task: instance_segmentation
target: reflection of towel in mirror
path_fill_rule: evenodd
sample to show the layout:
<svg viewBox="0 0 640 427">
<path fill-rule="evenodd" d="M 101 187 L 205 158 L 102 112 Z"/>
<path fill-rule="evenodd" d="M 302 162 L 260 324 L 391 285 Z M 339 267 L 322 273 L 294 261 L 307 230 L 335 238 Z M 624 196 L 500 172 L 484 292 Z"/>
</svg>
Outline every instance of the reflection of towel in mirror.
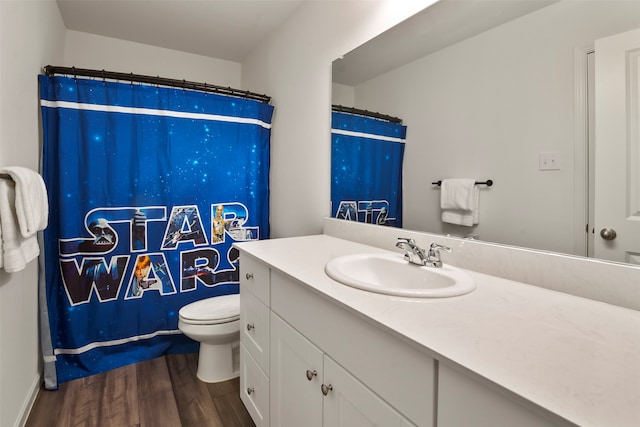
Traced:
<svg viewBox="0 0 640 427">
<path fill-rule="evenodd" d="M 472 226 L 479 223 L 479 213 L 478 209 L 479 203 L 479 188 L 475 183 L 475 179 L 458 178 L 454 179 L 444 179 L 441 184 L 441 198 L 442 220 L 444 222 L 460 225 L 468 226 Z"/>
<path fill-rule="evenodd" d="M 37 257 L 40 253 L 36 233 L 46 228 L 48 221 L 48 204 L 45 186 L 43 181 L 39 174 L 28 169 L 17 167 L 8 167 L 0 170 L 0 267 L 4 267 L 6 272 L 15 272 L 24 268 L 26 264 Z"/>
</svg>

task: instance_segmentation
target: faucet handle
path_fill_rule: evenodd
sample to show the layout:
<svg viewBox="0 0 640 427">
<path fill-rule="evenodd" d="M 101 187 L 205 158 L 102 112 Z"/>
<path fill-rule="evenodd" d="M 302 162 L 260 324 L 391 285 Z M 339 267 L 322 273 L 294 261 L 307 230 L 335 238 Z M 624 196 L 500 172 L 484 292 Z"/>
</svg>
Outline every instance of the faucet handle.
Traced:
<svg viewBox="0 0 640 427">
<path fill-rule="evenodd" d="M 447 252 L 452 252 L 452 250 L 450 247 L 442 245 L 436 243 L 432 243 L 430 246 L 430 251 L 435 252 L 440 251 L 438 250 L 443 250 Z"/>
<path fill-rule="evenodd" d="M 410 244 L 415 245 L 415 242 L 413 238 L 399 237 L 396 239 L 402 242 L 405 242 Z"/>
</svg>

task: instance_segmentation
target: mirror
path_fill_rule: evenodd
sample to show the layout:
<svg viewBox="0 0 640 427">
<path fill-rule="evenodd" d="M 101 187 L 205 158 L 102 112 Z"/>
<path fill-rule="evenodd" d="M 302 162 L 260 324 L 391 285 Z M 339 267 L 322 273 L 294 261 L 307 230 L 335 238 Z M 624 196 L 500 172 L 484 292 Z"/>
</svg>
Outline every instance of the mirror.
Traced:
<svg viewBox="0 0 640 427">
<path fill-rule="evenodd" d="M 333 62 L 333 103 L 399 117 L 407 127 L 403 173 L 403 225 L 408 229 L 465 237 L 472 236 L 484 241 L 583 256 L 591 255 L 588 243 L 593 243 L 593 221 L 589 216 L 595 201 L 593 195 L 593 158 L 589 164 L 590 137 L 593 129 L 591 63 L 595 40 L 640 27 L 640 1 L 576 1 L 442 0 Z M 442 223 L 440 206 L 440 188 L 432 183 L 447 178 L 475 178 L 479 181 L 493 180 L 493 187 L 480 186 L 479 224 L 471 227 Z"/>
</svg>

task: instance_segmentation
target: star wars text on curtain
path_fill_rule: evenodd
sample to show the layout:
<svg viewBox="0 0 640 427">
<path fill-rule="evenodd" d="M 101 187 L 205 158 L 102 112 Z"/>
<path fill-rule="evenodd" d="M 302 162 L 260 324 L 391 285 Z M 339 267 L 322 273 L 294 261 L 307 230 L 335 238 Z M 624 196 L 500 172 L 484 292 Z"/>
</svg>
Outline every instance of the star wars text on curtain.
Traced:
<svg viewBox="0 0 640 427">
<path fill-rule="evenodd" d="M 229 237 L 234 241 L 258 240 L 259 236 L 259 227 L 244 227 L 249 215 L 247 208 L 240 202 L 211 204 L 210 224 L 204 224 L 197 204 L 171 207 L 151 206 L 94 209 L 87 213 L 84 226 L 89 237 L 80 237 L 69 239 L 60 239 L 60 267 L 64 286 L 70 305 L 87 304 L 94 294 L 101 303 L 120 299 L 121 294 L 125 300 L 143 298 L 146 292 L 153 291 L 165 295 L 196 290 L 198 286 L 210 287 L 238 281 L 237 256 L 236 251 L 228 245 L 221 246 Z M 179 263 L 168 262 L 168 254 L 179 256 Z M 124 253 L 115 249 L 126 245 L 129 249 Z M 162 238 L 150 238 L 150 233 L 154 236 Z"/>
</svg>

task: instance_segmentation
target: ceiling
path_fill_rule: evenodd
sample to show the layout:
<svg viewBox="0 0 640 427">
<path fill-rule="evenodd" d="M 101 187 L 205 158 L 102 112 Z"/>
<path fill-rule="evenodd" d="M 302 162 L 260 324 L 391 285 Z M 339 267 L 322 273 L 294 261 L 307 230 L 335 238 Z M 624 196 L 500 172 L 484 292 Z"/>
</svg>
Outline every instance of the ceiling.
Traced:
<svg viewBox="0 0 640 427">
<path fill-rule="evenodd" d="M 66 28 L 73 30 L 155 46 L 241 63 L 257 46 L 287 20 L 303 2 L 313 0 L 56 0 Z M 377 37 L 334 63 L 334 82 L 353 86 L 413 60 L 547 5 L 558 0 L 442 0 Z"/>
<path fill-rule="evenodd" d="M 434 52 L 554 3 L 559 0 L 441 0 L 347 54 L 333 63 L 333 82 L 353 86 L 357 85 Z"/>
<path fill-rule="evenodd" d="M 57 0 L 58 6 L 67 29 L 182 51 L 235 62 L 242 62 L 251 51 L 289 18 L 297 7 L 307 0 Z"/>
</svg>

